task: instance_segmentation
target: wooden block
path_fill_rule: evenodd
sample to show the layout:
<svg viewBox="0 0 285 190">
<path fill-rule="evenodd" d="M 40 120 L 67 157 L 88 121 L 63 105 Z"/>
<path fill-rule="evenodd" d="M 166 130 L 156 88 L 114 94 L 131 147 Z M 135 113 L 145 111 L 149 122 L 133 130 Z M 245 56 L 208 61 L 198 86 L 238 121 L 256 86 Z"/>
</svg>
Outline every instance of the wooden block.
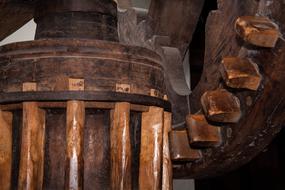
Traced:
<svg viewBox="0 0 285 190">
<path fill-rule="evenodd" d="M 12 163 L 12 120 L 13 116 L 11 112 L 8 112 L 0 111 L 0 186 L 2 190 L 10 190 L 11 188 L 11 183 Z"/>
<path fill-rule="evenodd" d="M 73 190 L 74 189 L 79 190 L 83 190 L 83 146 L 84 130 L 83 132 L 85 121 L 85 106 L 83 101 L 68 101 L 67 104 L 66 138 L 67 138 L 66 162 L 65 177 L 65 189 Z"/>
<path fill-rule="evenodd" d="M 132 166 L 131 168 L 132 162 L 131 142 L 130 131 L 130 103 L 117 103 L 114 110 L 111 113 L 111 190 L 132 190 Z"/>
<path fill-rule="evenodd" d="M 84 91 L 84 79 L 80 79 L 70 78 L 68 80 L 68 87 L 69 85 L 68 89 L 71 91 Z"/>
<path fill-rule="evenodd" d="M 241 112 L 240 103 L 239 99 L 231 93 L 227 91 L 224 89 L 220 89 L 212 91 L 208 91 L 203 94 L 201 98 L 201 102 L 204 112 L 205 113 L 207 118 L 211 121 L 218 122 L 233 123 L 237 123 L 239 120 L 241 116 Z"/>
<path fill-rule="evenodd" d="M 275 47 L 277 41 L 280 35 L 279 27 L 267 17 L 255 16 L 243 16 L 241 17 L 240 17 L 236 20 L 235 27 L 237 34 L 243 38 L 243 40 L 251 44 L 262 47 L 271 47 L 271 48 Z"/>
<path fill-rule="evenodd" d="M 116 92 L 127 93 L 131 93 L 131 86 L 128 84 L 116 84 Z"/>
<path fill-rule="evenodd" d="M 43 186 L 44 162 L 44 156 L 45 134 L 45 113 L 43 110 L 39 109 L 37 103 L 33 102 L 29 102 L 27 103 L 23 103 L 23 123 L 21 143 L 20 164 L 18 187 L 18 189 L 23 190 L 41 190 Z"/>
<path fill-rule="evenodd" d="M 163 145 L 162 147 L 163 139 L 163 116 L 164 112 L 162 108 L 154 107 L 150 107 L 149 111 L 142 114 L 141 138 L 140 162 L 139 171 L 139 189 L 148 189 L 157 190 L 161 189 L 162 169 L 162 153 Z"/>
<path fill-rule="evenodd" d="M 22 91 L 24 92 L 33 91 L 37 91 L 37 83 L 35 82 L 26 82 L 22 84 L 24 85 L 23 86 Z"/>
<path fill-rule="evenodd" d="M 216 147 L 222 144 L 221 128 L 216 126 L 210 125 L 203 114 L 196 114 L 194 115 L 188 115 L 186 118 L 187 123 L 188 135 L 190 138 L 190 144 L 192 147 L 199 148 L 205 148 Z"/>
<path fill-rule="evenodd" d="M 258 65 L 250 60 L 251 59 L 243 59 L 236 57 L 225 57 L 222 62 L 221 66 L 220 71 L 224 80 L 229 87 L 234 88 L 241 88 L 253 90 L 257 90 L 259 88 L 262 78 L 262 77 L 259 71 Z"/>
<path fill-rule="evenodd" d="M 160 92 L 159 91 L 155 89 L 151 89 L 150 92 L 150 96 L 155 97 L 159 97 L 160 96 Z"/>
<path fill-rule="evenodd" d="M 164 112 L 164 120 L 163 139 L 163 166 L 162 171 L 163 169 L 162 176 L 162 189 L 165 190 L 171 190 L 173 189 L 173 185 L 172 183 L 173 179 L 172 165 L 170 153 L 169 141 L 169 137 L 168 135 L 172 128 L 172 114 L 168 112 Z"/>
<path fill-rule="evenodd" d="M 178 130 L 176 131 L 172 131 L 169 133 L 170 147 L 171 157 L 172 161 L 185 162 L 191 162 L 200 160 L 202 157 L 202 155 L 200 151 L 195 149 L 192 149 L 189 144 L 189 140 L 188 138 L 187 131 L 185 130 Z"/>
</svg>

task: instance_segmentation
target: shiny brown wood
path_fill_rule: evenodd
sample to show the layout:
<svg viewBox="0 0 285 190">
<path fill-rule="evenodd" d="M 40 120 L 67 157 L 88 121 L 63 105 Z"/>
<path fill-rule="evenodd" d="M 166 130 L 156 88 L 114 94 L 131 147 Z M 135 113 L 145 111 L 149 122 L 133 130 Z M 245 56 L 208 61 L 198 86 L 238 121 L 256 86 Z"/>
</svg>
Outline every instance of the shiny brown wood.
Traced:
<svg viewBox="0 0 285 190">
<path fill-rule="evenodd" d="M 156 107 L 150 107 L 149 111 L 142 114 L 141 138 L 140 166 L 139 169 L 139 190 L 157 190 L 161 188 L 161 184 L 162 168 L 161 170 L 162 162 L 162 153 L 163 145 L 162 147 L 163 139 L 163 109 Z"/>
<path fill-rule="evenodd" d="M 240 120 L 241 116 L 241 111 L 240 102 L 238 98 L 233 94 L 224 89 L 219 89 L 212 91 L 208 91 L 203 94 L 201 98 L 201 102 L 204 112 L 206 115 L 207 119 L 217 122 L 233 123 L 237 123 Z"/>
<path fill-rule="evenodd" d="M 27 102 L 23 104 L 23 123 L 21 143 L 20 166 L 19 173 L 18 190 L 41 190 L 43 185 L 44 160 L 45 131 L 45 112 L 39 108 L 37 102 Z"/>
<path fill-rule="evenodd" d="M 220 71 L 224 80 L 227 85 L 228 86 L 232 88 L 241 88 L 253 90 L 257 90 L 259 88 L 262 78 L 262 77 L 259 71 L 258 65 L 251 60 L 249 59 L 244 59 L 237 57 L 224 57 L 220 69 Z"/>
<path fill-rule="evenodd" d="M 83 130 L 85 122 L 85 106 L 83 101 L 68 101 L 67 106 L 66 136 L 67 138 L 66 162 L 65 181 L 65 190 L 82 190 L 83 188 L 83 134 Z"/>
<path fill-rule="evenodd" d="M 237 34 L 240 36 L 247 42 L 254 45 L 264 47 L 271 47 L 271 48 L 275 47 L 275 46 L 280 35 L 280 33 L 278 25 L 276 24 L 267 17 L 257 16 L 241 16 L 236 20 L 235 27 Z"/>
<path fill-rule="evenodd" d="M 12 113 L 8 112 L 4 112 L 0 110 L 0 186 L 2 190 L 10 190 L 11 186 L 11 182 L 12 162 L 12 120 L 13 116 Z"/>
<path fill-rule="evenodd" d="M 169 135 L 168 135 L 171 130 L 172 126 L 172 114 L 168 112 L 164 112 L 164 120 L 163 139 L 163 164 L 162 168 L 163 172 L 162 173 L 162 189 L 165 190 L 171 190 L 173 189 L 172 168 L 172 164 L 170 154 L 169 139 Z"/>
<path fill-rule="evenodd" d="M 191 162 L 200 160 L 202 157 L 200 150 L 192 149 L 189 144 L 189 140 L 188 138 L 187 131 L 185 130 L 177 130 L 169 132 L 170 148 L 171 157 L 172 161 L 183 162 Z"/>
<path fill-rule="evenodd" d="M 131 143 L 130 134 L 130 103 L 117 103 L 114 110 L 112 110 L 111 115 L 111 173 L 111 190 L 132 190 L 132 167 L 131 169 L 132 161 Z"/>
<path fill-rule="evenodd" d="M 203 114 L 197 114 L 193 115 L 188 115 L 186 118 L 187 123 L 188 135 L 190 138 L 190 144 L 192 147 L 199 148 L 205 148 L 216 147 L 220 145 L 221 145 L 222 141 L 221 128 L 217 126 L 210 125 Z"/>
</svg>

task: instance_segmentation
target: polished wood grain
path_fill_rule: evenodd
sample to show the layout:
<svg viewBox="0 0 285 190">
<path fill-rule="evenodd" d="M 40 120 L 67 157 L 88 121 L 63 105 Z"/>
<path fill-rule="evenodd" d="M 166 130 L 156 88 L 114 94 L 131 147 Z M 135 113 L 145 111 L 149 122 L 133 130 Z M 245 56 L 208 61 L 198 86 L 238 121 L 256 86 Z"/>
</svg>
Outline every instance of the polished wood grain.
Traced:
<svg viewBox="0 0 285 190">
<path fill-rule="evenodd" d="M 195 162 L 199 161 L 202 157 L 201 151 L 197 149 L 192 149 L 190 146 L 188 137 L 187 132 L 186 130 L 174 130 L 169 133 L 170 149 L 171 157 L 172 161 L 181 162 Z"/>
<path fill-rule="evenodd" d="M 132 154 L 131 150 L 130 127 L 130 103 L 117 103 L 114 110 L 111 113 L 111 171 L 111 186 L 112 190 L 132 190 Z"/>
<path fill-rule="evenodd" d="M 139 171 L 139 190 L 157 190 L 161 188 L 162 167 L 162 153 L 163 145 L 162 147 L 163 139 L 163 109 L 156 107 L 150 107 L 149 111 L 142 114 L 141 138 L 140 166 Z"/>
<path fill-rule="evenodd" d="M 83 135 L 83 131 L 85 120 L 85 106 L 83 101 L 68 101 L 67 106 L 66 136 L 67 140 L 66 160 L 65 181 L 65 190 L 82 190 L 83 188 Z"/>
<path fill-rule="evenodd" d="M 195 148 L 204 148 L 217 147 L 221 145 L 222 143 L 222 136 L 221 127 L 219 126 L 214 126 L 208 123 L 204 115 L 202 114 L 195 114 L 191 115 L 189 114 L 186 118 L 187 130 L 190 142 L 190 145 Z"/>
<path fill-rule="evenodd" d="M 208 91 L 203 94 L 201 98 L 201 103 L 205 114 L 207 119 L 211 121 L 218 122 L 232 123 L 236 123 L 240 120 L 242 113 L 239 98 L 234 95 L 234 94 L 230 92 L 225 89 L 216 89 L 218 90 Z"/>
<path fill-rule="evenodd" d="M 11 180 L 12 160 L 12 120 L 13 116 L 12 113 L 8 112 L 4 112 L 0 110 L 0 186 L 2 190 L 10 190 L 11 186 Z"/>
<path fill-rule="evenodd" d="M 227 85 L 228 86 L 232 88 L 240 88 L 253 90 L 257 90 L 261 84 L 262 78 L 257 64 L 252 61 L 251 59 L 235 57 L 224 57 L 222 63 L 220 67 L 220 71 L 224 80 Z"/>
<path fill-rule="evenodd" d="M 172 126 L 171 123 L 172 125 L 172 114 L 168 112 L 164 112 L 164 120 L 163 139 L 163 166 L 162 171 L 163 169 L 162 176 L 162 189 L 165 190 L 172 190 L 173 188 L 172 169 L 172 164 L 170 154 L 169 139 L 169 135 L 168 135 L 171 130 Z"/>
<path fill-rule="evenodd" d="M 278 25 L 276 24 L 267 17 L 259 16 L 241 16 L 236 20 L 235 27 L 237 34 L 245 41 L 249 43 L 257 46 L 264 47 L 274 48 L 277 42 L 280 35 L 280 33 Z"/>
<path fill-rule="evenodd" d="M 43 185 L 44 160 L 45 131 L 45 112 L 39 108 L 37 102 L 27 102 L 23 104 L 23 123 L 21 143 L 20 168 L 19 175 L 18 190 L 41 190 Z"/>
</svg>

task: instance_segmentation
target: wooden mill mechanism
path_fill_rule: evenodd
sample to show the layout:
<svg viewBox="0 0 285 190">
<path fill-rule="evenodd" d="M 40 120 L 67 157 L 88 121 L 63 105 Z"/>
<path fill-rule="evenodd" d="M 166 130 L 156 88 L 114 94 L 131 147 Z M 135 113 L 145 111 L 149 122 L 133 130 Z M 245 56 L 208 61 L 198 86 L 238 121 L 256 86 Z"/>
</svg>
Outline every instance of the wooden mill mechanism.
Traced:
<svg viewBox="0 0 285 190">
<path fill-rule="evenodd" d="M 284 0 L 275 0 L 269 3 L 264 0 L 257 1 L 247 0 L 219 0 L 217 9 L 208 14 L 205 32 L 205 48 L 203 70 L 199 83 L 191 89 L 185 78 L 183 65 L 186 56 L 200 17 L 209 2 L 201 0 L 153 0 L 147 13 L 132 8 L 130 0 L 51 0 L 0 0 L 0 39 L 3 39 L 33 18 L 37 24 L 35 40 L 10 44 L 0 47 L 0 190 L 18 189 L 23 190 L 60 189 L 77 190 L 83 189 L 142 190 L 171 190 L 173 178 L 201 178 L 217 175 L 236 168 L 249 161 L 267 146 L 280 130 L 285 118 L 285 44 L 282 35 L 285 31 Z"/>
</svg>

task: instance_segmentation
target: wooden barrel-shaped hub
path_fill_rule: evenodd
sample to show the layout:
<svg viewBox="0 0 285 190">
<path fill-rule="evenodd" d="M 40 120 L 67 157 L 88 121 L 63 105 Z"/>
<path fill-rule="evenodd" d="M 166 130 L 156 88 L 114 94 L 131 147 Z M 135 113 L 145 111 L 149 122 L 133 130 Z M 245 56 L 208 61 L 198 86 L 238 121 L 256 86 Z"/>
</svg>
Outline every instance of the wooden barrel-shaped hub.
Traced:
<svg viewBox="0 0 285 190">
<path fill-rule="evenodd" d="M 63 189 L 73 190 L 104 189 L 121 190 L 142 189 L 159 189 L 163 186 L 171 190 L 172 170 L 168 146 L 168 133 L 171 127 L 170 103 L 163 99 L 165 92 L 163 70 L 160 57 L 152 51 L 143 48 L 126 46 L 115 43 L 95 40 L 55 40 L 49 39 L 11 44 L 0 48 L 0 69 L 1 73 L 0 84 L 1 88 L 0 97 L 0 132 L 6 133 L 5 138 L 0 138 L 0 186 L 7 190 L 11 188 L 20 190 Z"/>
</svg>

